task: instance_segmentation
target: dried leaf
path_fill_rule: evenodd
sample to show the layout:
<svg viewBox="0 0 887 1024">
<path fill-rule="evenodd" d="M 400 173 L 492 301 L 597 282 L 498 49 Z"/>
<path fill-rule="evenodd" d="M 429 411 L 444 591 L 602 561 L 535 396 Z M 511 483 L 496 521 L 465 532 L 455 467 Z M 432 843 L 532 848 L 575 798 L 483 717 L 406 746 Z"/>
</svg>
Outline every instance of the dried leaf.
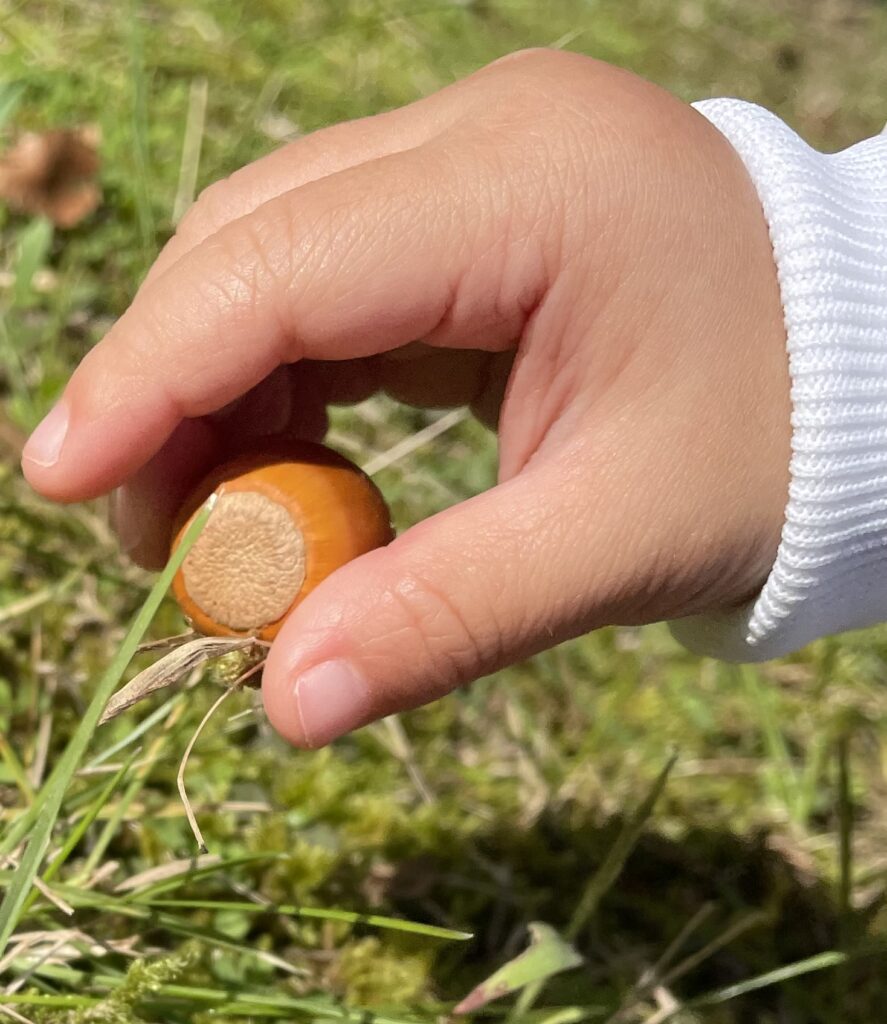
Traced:
<svg viewBox="0 0 887 1024">
<path fill-rule="evenodd" d="M 106 707 L 99 724 L 103 724 L 132 707 L 146 697 L 168 686 L 173 685 L 206 661 L 252 646 L 256 642 L 250 638 L 202 637 L 181 645 L 137 675 L 113 695 Z"/>
<path fill-rule="evenodd" d="M 97 208 L 101 199 L 101 192 L 96 180 L 99 167 L 97 128 L 87 126 L 76 129 L 24 133 L 9 151 L 0 158 L 0 199 L 21 212 L 46 216 L 59 228 L 73 228 Z"/>
</svg>

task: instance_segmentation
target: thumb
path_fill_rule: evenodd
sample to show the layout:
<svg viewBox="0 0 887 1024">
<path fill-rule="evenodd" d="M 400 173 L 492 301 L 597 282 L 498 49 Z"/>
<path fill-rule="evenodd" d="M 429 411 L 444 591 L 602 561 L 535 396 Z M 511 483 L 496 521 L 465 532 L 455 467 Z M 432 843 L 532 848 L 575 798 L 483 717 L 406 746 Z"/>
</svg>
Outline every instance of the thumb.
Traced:
<svg viewBox="0 0 887 1024">
<path fill-rule="evenodd" d="M 601 577 L 600 549 L 614 540 L 597 524 L 595 551 L 577 551 L 576 536 L 588 536 L 596 510 L 581 475 L 556 462 L 525 472 L 485 493 L 437 515 L 412 528 L 386 548 L 369 553 L 337 571 L 301 603 L 283 627 L 269 655 L 262 684 L 265 707 L 272 725 L 291 743 L 315 748 L 354 728 L 381 717 L 431 701 L 468 682 L 606 621 L 608 587 Z M 596 586 L 589 586 L 595 568 Z"/>
</svg>

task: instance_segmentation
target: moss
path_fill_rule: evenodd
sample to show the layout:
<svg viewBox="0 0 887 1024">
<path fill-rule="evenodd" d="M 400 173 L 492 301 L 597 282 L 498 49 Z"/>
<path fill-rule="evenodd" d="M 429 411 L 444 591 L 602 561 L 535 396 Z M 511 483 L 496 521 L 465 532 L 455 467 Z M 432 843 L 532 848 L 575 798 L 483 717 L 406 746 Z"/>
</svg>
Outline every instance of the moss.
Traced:
<svg viewBox="0 0 887 1024">
<path fill-rule="evenodd" d="M 337 959 L 328 979 L 334 991 L 340 992 L 346 1004 L 370 1008 L 385 1006 L 405 1006 L 414 1005 L 428 995 L 430 956 L 428 952 L 411 950 L 403 943 L 392 942 L 384 943 L 375 936 L 352 942 Z"/>
<path fill-rule="evenodd" d="M 92 1007 L 61 1014 L 51 1012 L 41 1019 L 59 1024 L 143 1024 L 147 1020 L 155 1019 L 154 1015 L 144 1010 L 144 1004 L 155 1001 L 162 987 L 178 981 L 194 969 L 201 955 L 198 946 L 186 945 L 173 955 L 157 958 L 131 961 L 124 980 L 109 996 Z"/>
</svg>

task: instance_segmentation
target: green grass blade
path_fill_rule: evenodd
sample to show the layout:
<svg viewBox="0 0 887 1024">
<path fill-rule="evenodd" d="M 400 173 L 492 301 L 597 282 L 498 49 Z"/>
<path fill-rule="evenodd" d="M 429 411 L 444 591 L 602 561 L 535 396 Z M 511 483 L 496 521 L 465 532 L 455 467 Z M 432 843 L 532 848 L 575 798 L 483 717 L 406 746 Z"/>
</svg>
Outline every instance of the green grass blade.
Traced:
<svg viewBox="0 0 887 1024">
<path fill-rule="evenodd" d="M 14 114 L 24 95 L 25 90 L 23 84 L 19 83 L 4 83 L 0 85 L 0 129 L 1 131 Z"/>
<path fill-rule="evenodd" d="M 839 890 L 838 895 L 841 948 L 845 950 L 848 946 L 853 913 L 852 902 L 853 876 L 853 810 L 850 759 L 850 737 L 844 734 L 839 740 L 837 750 L 838 780 L 838 828 Z"/>
<path fill-rule="evenodd" d="M 26 801 L 30 803 L 34 800 L 35 794 L 23 765 L 4 735 L 0 734 L 0 760 L 5 764 L 12 779 Z"/>
<path fill-rule="evenodd" d="M 28 1005 L 52 1008 L 74 1009 L 94 1007 L 100 1003 L 101 998 L 68 994 L 62 995 L 51 995 L 36 993 L 20 993 L 4 994 L 3 999 L 4 1004 L 13 1005 Z"/>
<path fill-rule="evenodd" d="M 813 972 L 834 967 L 844 963 L 848 960 L 848 955 L 837 951 L 827 951 L 801 961 L 761 974 L 749 979 L 717 990 L 697 998 L 684 1006 L 699 1007 L 728 1002 L 747 993 L 768 987 Z"/>
<path fill-rule="evenodd" d="M 837 764 L 838 768 L 837 795 L 839 882 L 838 891 L 838 946 L 841 951 L 847 951 L 851 945 L 854 918 L 852 901 L 854 877 L 853 850 L 853 805 L 850 754 L 851 736 L 847 732 L 839 738 L 837 746 Z M 849 980 L 845 966 L 840 964 L 835 973 L 835 988 L 838 1005 L 843 1005 L 847 1000 Z"/>
<path fill-rule="evenodd" d="M 751 705 L 755 710 L 763 735 L 771 770 L 768 774 L 772 785 L 789 816 L 796 821 L 799 805 L 800 783 L 797 770 L 782 732 L 772 693 L 762 682 L 759 671 L 749 666 L 741 666 L 738 671 Z"/>
<path fill-rule="evenodd" d="M 808 745 L 802 769 L 799 774 L 799 786 L 796 801 L 797 813 L 796 817 L 797 823 L 803 827 L 807 826 L 824 787 L 823 778 L 828 761 L 832 751 L 832 739 L 826 732 L 812 736 Z"/>
<path fill-rule="evenodd" d="M 42 788 L 24 819 L 28 821 L 26 830 L 12 829 L 13 834 L 20 833 L 11 842 L 8 835 L 0 846 L 0 852 L 8 854 L 31 829 L 30 838 L 0 906 L 0 957 L 2 957 L 40 867 L 66 791 L 93 735 L 105 706 L 120 682 L 127 667 L 162 601 L 176 573 L 205 525 L 216 499 L 212 495 L 189 527 L 181 543 L 158 578 L 134 619 L 116 656 L 100 681 L 93 697 L 56 767 Z"/>
<path fill-rule="evenodd" d="M 634 847 L 664 788 L 678 755 L 674 752 L 668 759 L 643 800 L 633 813 L 626 818 L 618 835 L 604 860 L 586 885 L 564 935 L 568 942 L 574 942 L 593 916 L 601 899 L 612 886 L 621 872 L 626 860 Z M 537 982 L 524 988 L 508 1019 L 512 1021 L 520 1020 L 531 1009 L 544 987 L 544 982 Z"/>
<path fill-rule="evenodd" d="M 88 763 L 87 768 L 94 769 L 100 766 L 119 753 L 138 741 L 142 736 L 151 731 L 153 727 L 170 715 L 175 708 L 184 698 L 184 694 L 180 692 L 173 695 L 150 714 L 142 719 L 118 741 L 99 753 Z"/>
<path fill-rule="evenodd" d="M 50 863 L 43 875 L 42 880 L 48 884 L 57 874 L 90 826 L 106 804 L 114 790 L 128 770 L 135 756 L 134 754 L 112 777 L 71 831 L 62 847 Z M 22 909 L 23 915 L 31 907 L 39 895 L 38 889 L 32 889 Z"/>
<path fill-rule="evenodd" d="M 20 405 L 23 415 L 27 420 L 28 429 L 36 426 L 39 417 L 27 376 L 20 348 L 12 339 L 2 316 L 0 316 L 0 353 L 5 377 L 11 387 L 12 397 Z"/>
<path fill-rule="evenodd" d="M 128 38 L 131 103 L 132 150 L 135 164 L 134 185 L 134 197 L 141 243 L 146 264 L 154 257 L 156 246 L 156 226 L 151 198 L 152 188 L 149 145 L 147 85 L 147 76 L 142 31 L 140 22 L 141 8 L 140 0 L 129 0 L 128 8 L 129 28 Z"/>
<path fill-rule="evenodd" d="M 170 911 L 203 909 L 285 914 L 291 916 L 336 921 L 410 933 L 436 939 L 463 941 L 473 936 L 468 933 L 386 917 L 343 911 L 237 902 L 185 901 L 128 902 L 112 894 L 65 884 L 54 885 L 54 892 L 76 909 L 88 909 L 116 914 L 136 920 L 150 923 L 152 928 L 159 928 L 188 939 L 195 939 L 214 947 L 223 948 L 244 955 L 257 955 L 256 951 L 238 941 L 214 932 Z M 0 870 L 0 883 L 12 876 L 10 872 Z"/>
<path fill-rule="evenodd" d="M 31 286 L 35 274 L 46 262 L 52 242 L 54 231 L 52 222 L 46 218 L 38 217 L 27 224 L 21 232 L 18 239 L 13 296 L 13 304 L 20 305 L 26 303 L 31 294 Z"/>
<path fill-rule="evenodd" d="M 603 1014 L 602 1008 L 596 1007 L 564 1007 L 546 1015 L 542 1015 L 537 1024 L 579 1024 L 584 1021 Z"/>
<path fill-rule="evenodd" d="M 216 1014 L 232 1013 L 231 1007 L 238 1006 L 240 1015 L 248 1015 L 262 1009 L 282 1011 L 289 1014 L 300 1013 L 316 1018 L 334 1018 L 346 1024 L 360 1024 L 369 1020 L 376 1024 L 416 1024 L 414 1019 L 389 1016 L 356 1008 L 349 1008 L 328 999 L 307 997 L 297 998 L 260 993 L 238 992 L 171 984 L 166 984 L 158 987 L 154 997 L 167 1000 L 175 999 L 201 1004 L 227 1004 L 223 1006 L 216 1006 Z"/>
<path fill-rule="evenodd" d="M 670 756 L 640 805 L 625 821 L 616 839 L 604 860 L 587 885 L 565 932 L 566 939 L 571 942 L 575 940 L 593 916 L 601 899 L 612 886 L 621 872 L 626 860 L 634 847 L 662 792 L 677 758 L 676 752 Z"/>
<path fill-rule="evenodd" d="M 59 599 L 83 577 L 85 569 L 82 565 L 73 569 L 59 581 L 15 601 L 0 607 L 0 626 L 32 612 L 50 601 Z"/>
<path fill-rule="evenodd" d="M 112 841 L 131 805 L 148 781 L 151 766 L 142 766 L 129 783 L 114 809 L 113 813 L 109 816 L 89 853 L 79 875 L 82 878 L 87 878 L 97 869 L 105 852 Z M 155 764 L 169 736 L 163 732 L 153 744 L 153 755 L 151 759 L 151 765 Z"/>
<path fill-rule="evenodd" d="M 125 776 L 136 756 L 134 753 L 115 773 L 71 832 L 62 848 L 51 862 L 43 876 L 43 881 L 48 883 L 54 878 L 82 837 L 90 826 L 94 822 L 121 780 Z"/>
<path fill-rule="evenodd" d="M 471 933 L 384 916 L 332 909 L 301 907 L 294 905 L 264 904 L 241 901 L 186 900 L 137 900 L 137 904 L 170 909 L 204 909 L 218 911 L 231 911 L 256 914 L 271 913 L 304 918 L 311 918 L 355 924 L 364 924 L 369 926 L 447 940 L 464 941 L 473 937 Z"/>
<path fill-rule="evenodd" d="M 86 745 L 95 726 L 85 729 L 94 711 L 97 722 L 107 701 L 107 696 L 100 700 L 105 693 L 111 694 L 117 686 L 142 637 L 161 602 L 177 570 L 205 524 L 211 505 L 211 498 L 204 509 L 194 520 L 195 533 L 189 530 L 167 566 L 158 578 L 140 610 L 137 614 L 117 655 L 102 678 L 92 704 L 101 704 L 97 711 L 91 704 L 69 744 L 69 750 L 75 743 Z M 65 759 L 68 755 L 68 749 L 45 784 L 32 807 L 22 815 L 0 840 L 0 857 L 7 855 L 19 844 L 40 816 L 43 802 L 47 799 L 49 790 L 64 773 L 68 773 L 69 781 L 77 767 L 76 761 L 70 769 Z"/>
</svg>

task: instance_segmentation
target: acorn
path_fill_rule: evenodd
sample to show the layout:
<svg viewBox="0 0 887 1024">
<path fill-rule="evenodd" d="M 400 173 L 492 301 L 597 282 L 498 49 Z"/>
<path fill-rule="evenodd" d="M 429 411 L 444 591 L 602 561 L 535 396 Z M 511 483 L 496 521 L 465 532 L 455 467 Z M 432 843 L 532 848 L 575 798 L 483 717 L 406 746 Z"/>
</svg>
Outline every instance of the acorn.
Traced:
<svg viewBox="0 0 887 1024">
<path fill-rule="evenodd" d="M 196 486 L 185 503 L 173 533 L 172 550 L 178 546 L 190 520 L 214 491 L 218 498 L 206 526 L 173 581 L 173 595 L 195 630 L 208 636 L 251 637 L 267 641 L 273 639 L 292 610 L 331 573 L 360 555 L 391 542 L 394 535 L 384 498 L 368 476 L 344 457 L 319 443 L 291 442 L 260 453 L 242 455 L 216 468 Z"/>
</svg>

